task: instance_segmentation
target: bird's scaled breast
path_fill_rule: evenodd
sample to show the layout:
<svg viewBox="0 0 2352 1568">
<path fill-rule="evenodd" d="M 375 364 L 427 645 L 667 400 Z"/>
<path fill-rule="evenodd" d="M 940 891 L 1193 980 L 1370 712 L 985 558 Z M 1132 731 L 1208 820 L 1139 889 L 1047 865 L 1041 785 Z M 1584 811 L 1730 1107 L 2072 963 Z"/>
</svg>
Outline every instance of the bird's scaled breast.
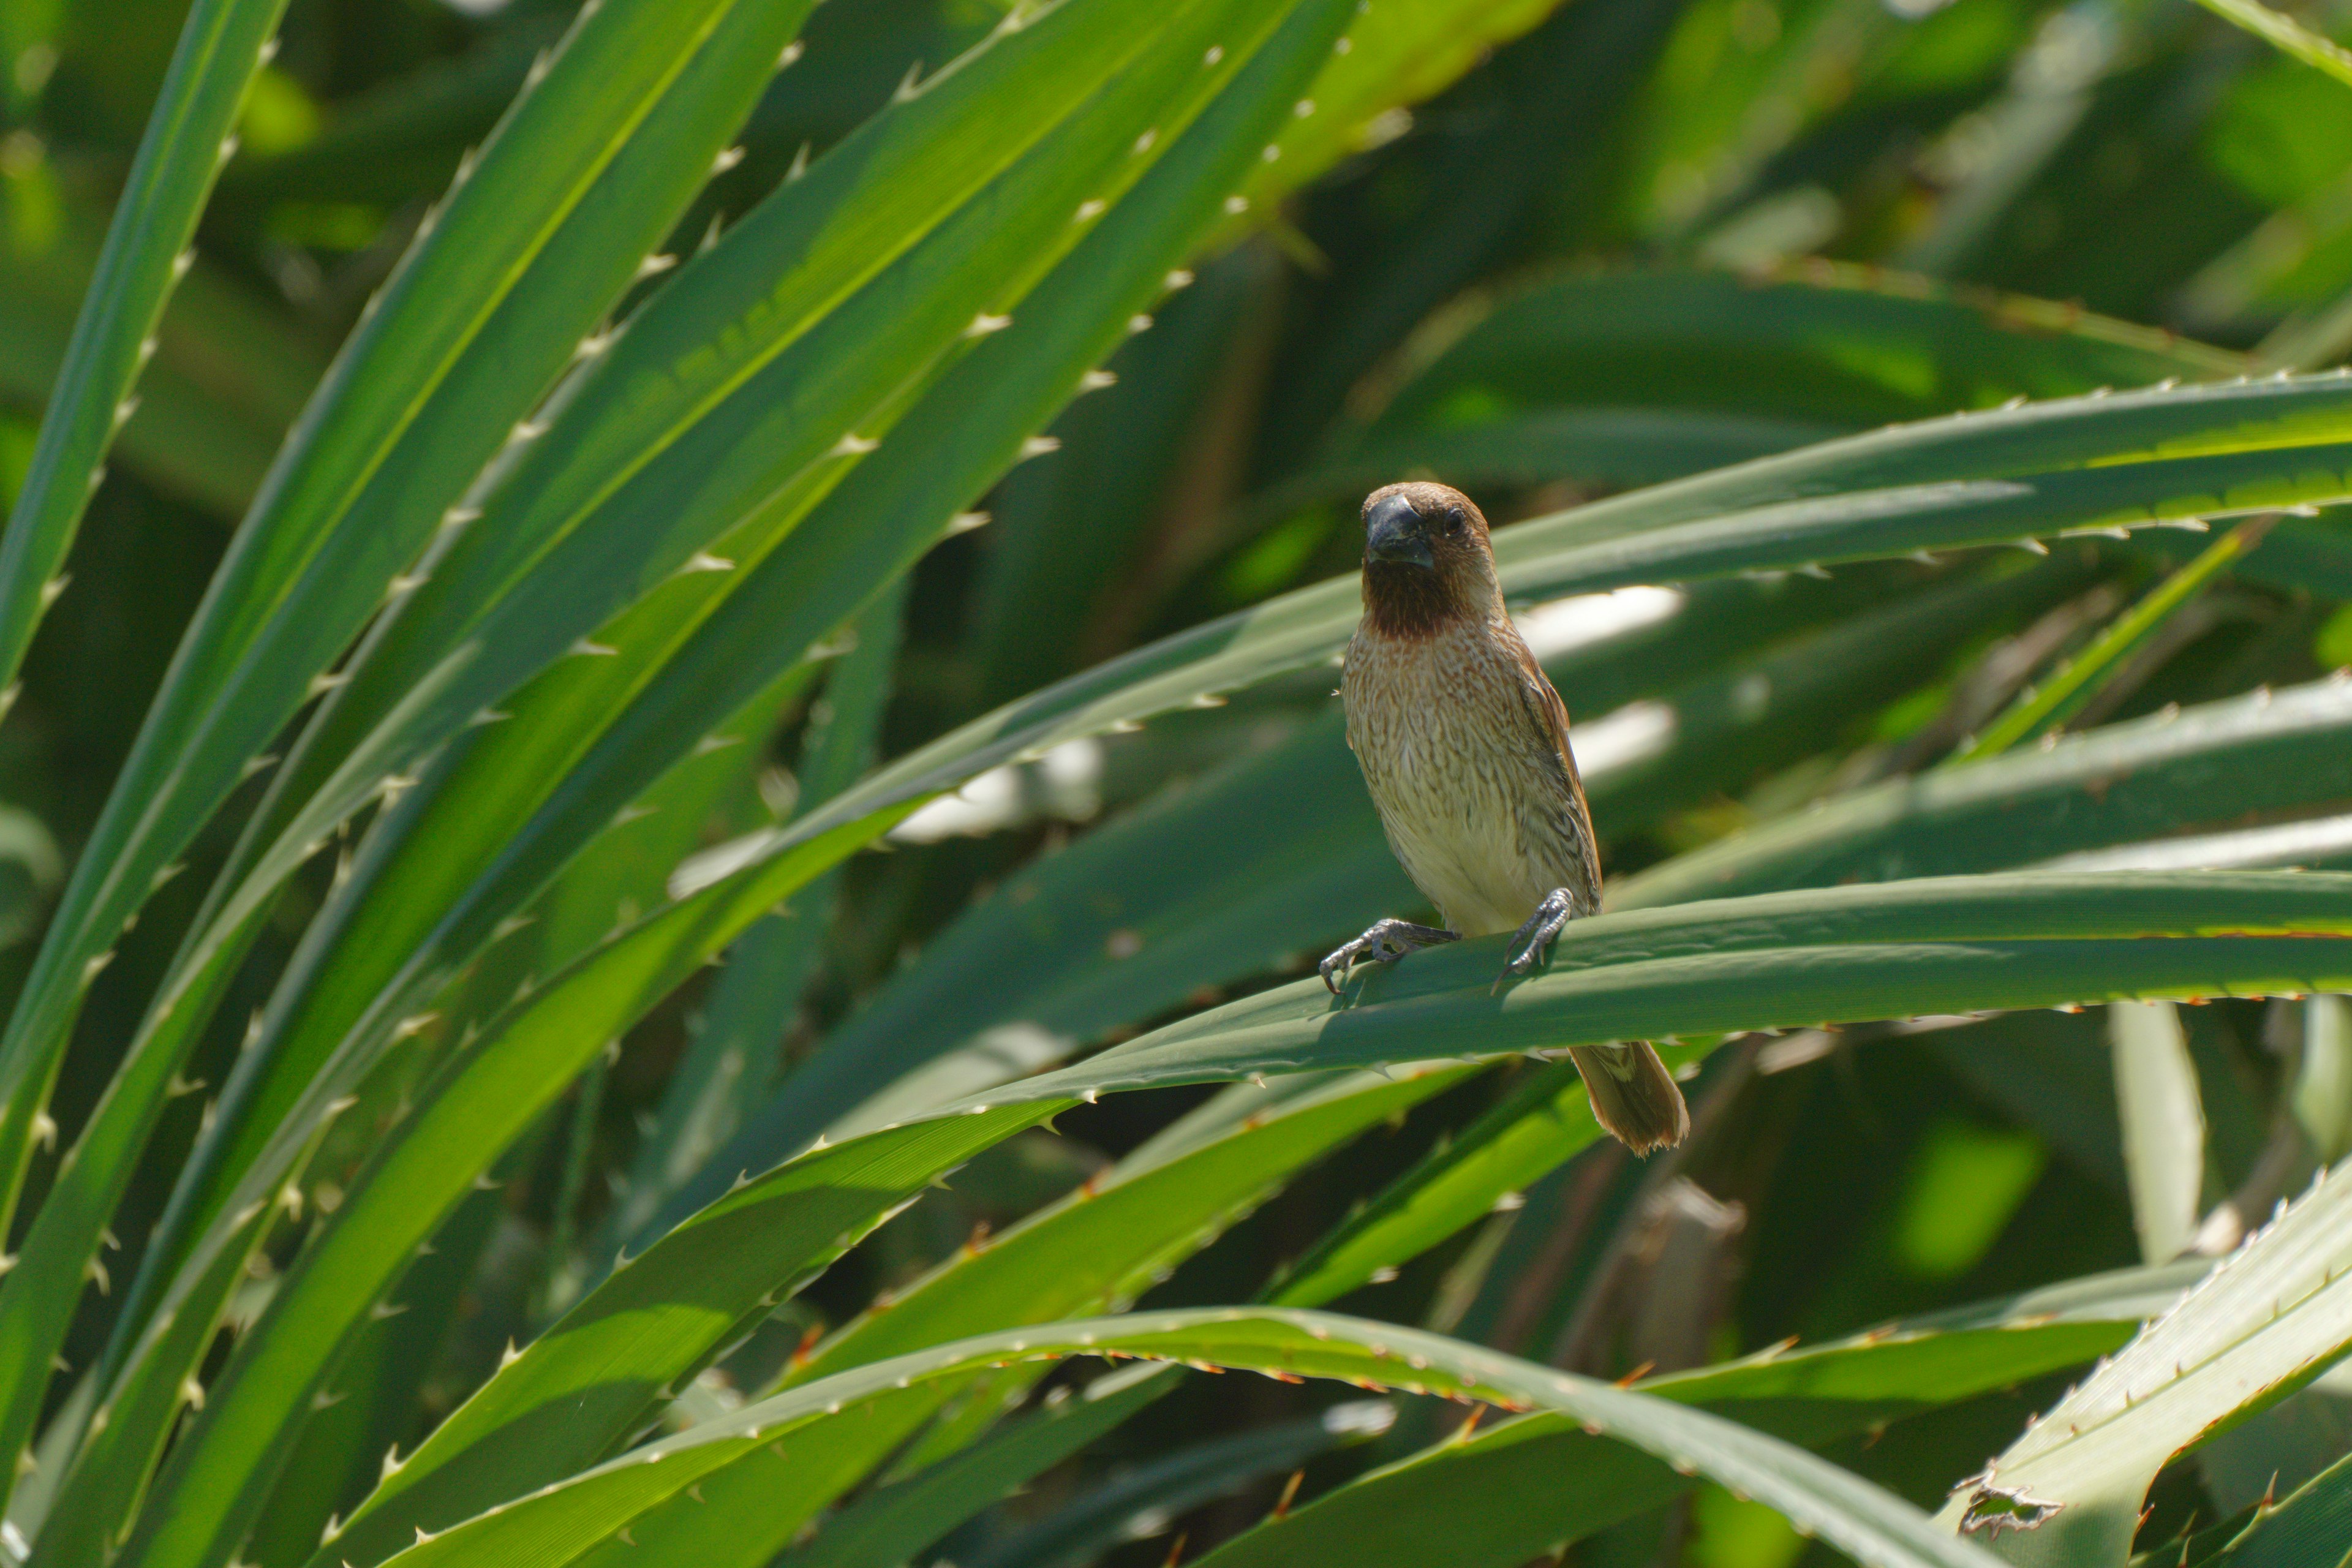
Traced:
<svg viewBox="0 0 2352 1568">
<path fill-rule="evenodd" d="M 1407 872 L 1455 931 L 1473 935 L 1516 929 L 1549 889 L 1561 883 L 1521 839 L 1523 805 L 1554 788 L 1521 691 L 1522 676 L 1475 626 L 1421 639 L 1389 638 L 1359 632 L 1349 651 L 1342 689 L 1349 738 L 1392 847 Z"/>
</svg>

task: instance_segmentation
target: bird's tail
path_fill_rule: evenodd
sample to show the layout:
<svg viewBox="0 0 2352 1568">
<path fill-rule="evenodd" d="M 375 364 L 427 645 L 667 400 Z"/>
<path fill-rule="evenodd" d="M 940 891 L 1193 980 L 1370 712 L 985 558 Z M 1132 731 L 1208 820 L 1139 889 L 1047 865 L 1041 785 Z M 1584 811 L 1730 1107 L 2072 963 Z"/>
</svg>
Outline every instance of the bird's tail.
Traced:
<svg viewBox="0 0 2352 1568">
<path fill-rule="evenodd" d="M 1654 1049 L 1645 1042 L 1571 1048 L 1570 1052 L 1586 1084 L 1590 1101 L 1599 1124 L 1639 1156 L 1680 1143 L 1690 1130 L 1688 1110 L 1682 1093 Z"/>
</svg>

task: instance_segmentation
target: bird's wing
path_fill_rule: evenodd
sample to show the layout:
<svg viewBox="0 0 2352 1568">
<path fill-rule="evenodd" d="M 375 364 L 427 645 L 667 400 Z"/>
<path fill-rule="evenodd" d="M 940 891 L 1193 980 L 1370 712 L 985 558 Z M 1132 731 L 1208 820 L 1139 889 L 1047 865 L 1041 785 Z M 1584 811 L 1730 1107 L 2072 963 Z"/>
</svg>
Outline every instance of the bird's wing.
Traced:
<svg viewBox="0 0 2352 1568">
<path fill-rule="evenodd" d="M 1576 889 L 1587 903 L 1579 914 L 1597 910 L 1601 885 L 1595 839 L 1589 809 L 1569 738 L 1570 721 L 1564 703 L 1521 638 L 1510 629 L 1507 642 L 1519 668 L 1518 691 L 1528 717 L 1557 767 L 1555 777 L 1564 797 L 1552 803 L 1553 811 L 1545 815 L 1565 818 L 1558 823 L 1559 835 L 1573 842 L 1560 847 L 1571 854 L 1582 874 L 1582 887 Z"/>
</svg>

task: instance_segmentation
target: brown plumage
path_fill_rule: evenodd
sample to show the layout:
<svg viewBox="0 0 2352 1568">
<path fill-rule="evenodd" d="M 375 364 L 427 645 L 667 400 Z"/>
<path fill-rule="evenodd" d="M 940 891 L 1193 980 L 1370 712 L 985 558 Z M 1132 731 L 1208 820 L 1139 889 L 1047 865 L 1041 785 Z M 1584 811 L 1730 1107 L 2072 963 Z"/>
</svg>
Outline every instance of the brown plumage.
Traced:
<svg viewBox="0 0 2352 1568">
<path fill-rule="evenodd" d="M 1447 924 L 1442 929 L 1385 920 L 1323 961 L 1327 984 L 1360 957 L 1391 963 L 1413 948 L 1460 937 L 1517 931 L 1503 978 L 1530 971 L 1568 921 L 1598 910 L 1601 882 L 1589 811 L 1570 746 L 1567 710 L 1505 612 L 1485 518 L 1465 495 L 1440 484 L 1410 481 L 1376 489 L 1365 501 L 1364 614 L 1347 652 L 1342 689 L 1349 736 L 1394 853 Z M 1639 1154 L 1679 1142 L 1688 1130 L 1688 1113 L 1678 1088 L 1648 1044 L 1572 1048 L 1600 1123 Z"/>
</svg>

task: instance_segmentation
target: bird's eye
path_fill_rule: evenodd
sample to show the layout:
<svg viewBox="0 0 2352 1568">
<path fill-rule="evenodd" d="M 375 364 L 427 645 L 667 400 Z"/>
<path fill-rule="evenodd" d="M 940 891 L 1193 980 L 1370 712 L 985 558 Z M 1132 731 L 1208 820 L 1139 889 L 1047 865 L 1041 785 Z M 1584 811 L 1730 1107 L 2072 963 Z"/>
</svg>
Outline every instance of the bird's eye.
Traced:
<svg viewBox="0 0 2352 1568">
<path fill-rule="evenodd" d="M 1449 505 L 1446 510 L 1446 520 L 1449 531 L 1458 533 L 1465 528 L 1466 521 L 1465 514 L 1460 507 Z"/>
</svg>

